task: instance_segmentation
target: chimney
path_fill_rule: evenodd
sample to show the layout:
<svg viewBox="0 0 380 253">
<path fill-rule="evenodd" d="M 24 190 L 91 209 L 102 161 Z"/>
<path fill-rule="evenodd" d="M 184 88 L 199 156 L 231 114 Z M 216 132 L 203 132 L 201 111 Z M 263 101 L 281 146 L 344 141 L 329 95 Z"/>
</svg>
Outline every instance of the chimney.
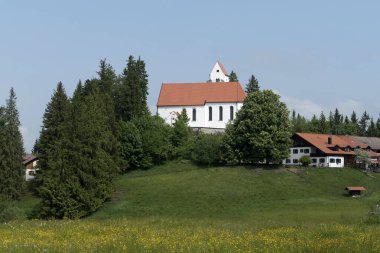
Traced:
<svg viewBox="0 0 380 253">
<path fill-rule="evenodd" d="M 328 139 L 328 144 L 332 144 L 332 136 L 329 136 Z"/>
</svg>

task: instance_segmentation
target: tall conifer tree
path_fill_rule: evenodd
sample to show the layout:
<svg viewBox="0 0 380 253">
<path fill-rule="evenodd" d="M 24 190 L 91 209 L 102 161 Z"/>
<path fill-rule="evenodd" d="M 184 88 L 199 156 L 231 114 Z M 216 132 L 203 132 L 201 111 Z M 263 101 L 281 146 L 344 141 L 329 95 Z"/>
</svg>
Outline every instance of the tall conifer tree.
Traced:
<svg viewBox="0 0 380 253">
<path fill-rule="evenodd" d="M 113 134 L 108 122 L 107 108 L 103 99 L 98 85 L 96 81 L 87 81 L 85 86 L 78 84 L 72 100 L 72 104 L 68 120 L 65 121 L 64 128 L 65 140 L 59 143 L 60 150 L 54 163 L 51 163 L 52 176 L 44 180 L 44 184 L 41 190 L 42 202 L 42 207 L 41 214 L 46 217 L 67 218 L 76 218 L 83 217 L 97 210 L 111 194 L 112 190 L 112 180 L 114 177 L 117 169 L 114 161 L 109 149 L 114 145 L 110 142 Z"/>
<path fill-rule="evenodd" d="M 21 193 L 23 184 L 23 170 L 22 163 L 23 153 L 24 153 L 22 136 L 19 130 L 20 126 L 19 115 L 16 103 L 16 95 L 12 87 L 5 108 L 0 108 L 0 138 L 1 142 L 0 155 L 0 194 L 3 198 L 10 199 L 18 199 Z"/>
<path fill-rule="evenodd" d="M 133 118 L 138 117 L 149 114 L 149 110 L 147 105 L 148 85 L 148 76 L 145 69 L 145 63 L 140 58 L 136 60 L 130 55 L 126 68 L 125 68 L 121 77 L 120 83 L 117 88 L 115 93 L 116 109 L 117 114 L 119 118 L 125 121 L 129 121 Z"/>
<path fill-rule="evenodd" d="M 249 94 L 253 92 L 261 90 L 260 89 L 259 83 L 258 81 L 254 75 L 253 74 L 246 85 L 246 89 L 245 90 L 247 94 Z"/>
<path fill-rule="evenodd" d="M 238 82 L 238 78 L 236 73 L 233 71 L 232 70 L 229 76 L 229 81 L 232 82 Z"/>
<path fill-rule="evenodd" d="M 369 124 L 370 117 L 369 116 L 366 111 L 365 111 L 362 116 L 358 124 L 359 126 L 358 130 L 360 131 L 358 132 L 360 136 L 365 136 L 367 135 L 367 131 Z"/>
<path fill-rule="evenodd" d="M 328 126 L 326 120 L 326 118 L 323 112 L 323 110 L 320 115 L 319 121 L 318 132 L 322 134 L 327 134 L 328 132 Z"/>
<path fill-rule="evenodd" d="M 69 106 L 69 100 L 66 94 L 63 84 L 59 82 L 52 96 L 51 100 L 48 104 L 43 117 L 43 125 L 41 130 L 39 139 L 37 143 L 36 148 L 38 151 L 39 162 L 39 167 L 41 171 L 41 174 L 37 176 L 37 185 L 41 184 L 45 174 L 49 174 L 48 173 L 51 169 L 50 162 L 53 162 L 57 160 L 56 154 L 60 152 L 57 142 L 59 142 L 66 138 L 64 131 L 65 124 L 68 118 Z"/>
<path fill-rule="evenodd" d="M 115 89 L 116 81 L 116 75 L 114 70 L 111 65 L 107 63 L 105 59 L 100 61 L 100 70 L 97 72 L 99 76 L 97 79 L 91 80 L 97 83 L 99 87 L 100 92 L 100 96 L 104 103 L 107 119 L 107 123 L 110 130 L 111 128 L 112 134 L 110 137 L 109 144 L 112 145 L 108 147 L 109 154 L 113 156 L 115 161 L 120 164 L 120 149 L 119 144 L 117 140 L 120 134 L 119 132 L 120 124 L 116 118 L 116 111 L 115 102 L 113 98 L 113 93 Z"/>
</svg>

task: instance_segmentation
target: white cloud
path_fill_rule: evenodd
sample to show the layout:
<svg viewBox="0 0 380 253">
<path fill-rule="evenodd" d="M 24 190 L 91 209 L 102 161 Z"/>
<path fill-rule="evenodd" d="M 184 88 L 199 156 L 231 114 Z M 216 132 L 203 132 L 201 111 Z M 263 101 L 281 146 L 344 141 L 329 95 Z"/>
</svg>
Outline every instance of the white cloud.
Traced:
<svg viewBox="0 0 380 253">
<path fill-rule="evenodd" d="M 28 129 L 26 127 L 20 126 L 19 129 L 20 133 L 21 133 L 24 140 L 27 138 L 28 133 Z"/>
<path fill-rule="evenodd" d="M 283 102 L 287 104 L 288 108 L 290 111 L 294 110 L 301 115 L 311 119 L 314 113 L 318 117 L 323 109 L 322 107 L 312 101 L 308 99 L 301 99 L 293 97 L 286 96 L 282 96 L 281 98 Z"/>
<path fill-rule="evenodd" d="M 19 130 L 22 136 L 25 150 L 26 153 L 30 152 L 33 146 L 35 141 L 35 137 L 33 137 L 31 133 L 27 127 L 21 126 L 20 125 Z"/>
<path fill-rule="evenodd" d="M 363 111 L 364 113 L 364 106 L 359 102 L 355 100 L 351 99 L 346 99 L 348 100 L 342 101 L 340 102 L 335 105 L 334 109 L 335 111 L 335 108 L 338 108 L 339 112 L 345 115 L 351 115 L 352 111 L 354 111 L 358 114 L 359 113 L 360 115 Z M 332 108 L 331 110 L 333 110 Z"/>
</svg>

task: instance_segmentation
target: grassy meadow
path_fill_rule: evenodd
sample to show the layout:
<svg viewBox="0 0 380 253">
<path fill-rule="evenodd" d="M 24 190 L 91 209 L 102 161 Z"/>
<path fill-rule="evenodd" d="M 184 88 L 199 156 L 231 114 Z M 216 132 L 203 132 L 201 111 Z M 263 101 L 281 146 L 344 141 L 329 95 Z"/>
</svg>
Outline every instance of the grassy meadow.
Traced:
<svg viewBox="0 0 380 253">
<path fill-rule="evenodd" d="M 247 167 L 224 167 L 200 168 L 186 161 L 173 162 L 144 171 L 133 171 L 121 177 L 116 183 L 116 190 L 111 200 L 92 216 L 78 221 L 53 221 L 27 220 L 23 218 L 29 214 L 38 203 L 37 199 L 29 196 L 18 203 L 18 208 L 24 212 L 19 219 L 0 225 L 0 252 L 192 252 L 380 252 L 380 230 L 378 226 L 380 219 L 369 215 L 375 204 L 380 204 L 380 175 L 374 174 L 369 176 L 354 169 L 301 168 L 295 169 L 267 169 Z M 349 185 L 358 185 L 364 186 L 368 189 L 361 198 L 348 197 L 344 188 Z"/>
</svg>

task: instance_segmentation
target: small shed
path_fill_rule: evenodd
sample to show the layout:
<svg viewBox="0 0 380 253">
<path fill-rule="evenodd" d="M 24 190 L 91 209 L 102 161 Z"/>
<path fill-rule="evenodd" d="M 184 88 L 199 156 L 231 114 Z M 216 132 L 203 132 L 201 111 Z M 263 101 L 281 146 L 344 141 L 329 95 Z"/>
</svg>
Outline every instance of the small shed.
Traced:
<svg viewBox="0 0 380 253">
<path fill-rule="evenodd" d="M 362 191 L 367 190 L 364 187 L 360 186 L 348 186 L 344 189 L 348 191 L 349 195 L 354 196 L 360 196 L 362 192 Z"/>
</svg>

